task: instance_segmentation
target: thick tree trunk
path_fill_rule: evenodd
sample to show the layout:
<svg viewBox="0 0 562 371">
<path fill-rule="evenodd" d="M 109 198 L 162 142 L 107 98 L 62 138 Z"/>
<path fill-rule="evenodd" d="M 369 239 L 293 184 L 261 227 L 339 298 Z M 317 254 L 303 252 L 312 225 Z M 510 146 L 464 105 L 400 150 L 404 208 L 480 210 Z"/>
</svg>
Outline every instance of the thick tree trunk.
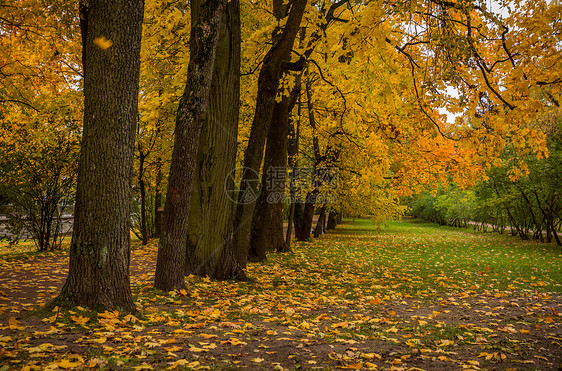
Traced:
<svg viewBox="0 0 562 371">
<path fill-rule="evenodd" d="M 330 230 L 335 229 L 338 223 L 338 213 L 333 210 L 334 209 L 330 209 L 328 216 L 327 226 L 327 230 Z"/>
<path fill-rule="evenodd" d="M 178 108 L 171 165 L 164 211 L 162 233 L 160 239 L 155 277 L 155 287 L 162 290 L 167 291 L 186 287 L 184 276 L 187 235 L 187 222 L 190 209 L 193 178 L 197 160 L 197 154 L 202 126 L 205 122 L 215 56 L 215 52 L 221 24 L 226 5 L 226 0 L 209 0 L 201 2 L 199 15 L 192 11 L 192 17 L 198 21 L 192 23 L 190 46 L 190 59 L 188 67 L 186 87 Z M 192 0 L 192 7 L 198 1 Z"/>
<path fill-rule="evenodd" d="M 288 114 L 289 98 L 285 96 L 281 102 L 277 102 L 274 107 L 271 126 L 268 136 L 264 162 L 264 170 L 262 176 L 260 191 L 253 216 L 249 255 L 248 260 L 253 261 L 262 261 L 266 259 L 266 252 L 273 250 L 285 250 L 284 244 L 282 212 L 285 183 L 285 176 L 287 161 Z M 281 214 L 279 219 L 279 210 Z"/>
<path fill-rule="evenodd" d="M 271 224 L 268 244 L 268 248 L 275 251 L 280 252 L 286 252 L 291 251 L 289 247 L 286 243 L 284 233 L 284 202 L 282 199 L 281 201 L 273 205 L 272 216 L 272 220 Z"/>
<path fill-rule="evenodd" d="M 246 279 L 245 273 L 235 259 L 232 242 L 232 224 L 234 204 L 225 191 L 234 189 L 234 179 L 230 174 L 235 168 L 239 111 L 240 73 L 240 14 L 239 1 L 235 0 L 229 3 L 224 17 L 217 46 L 211 93 L 209 99 L 209 107 L 205 126 L 202 132 L 194 181 L 190 213 L 188 223 L 187 254 L 185 273 L 220 279 L 227 279 L 231 278 Z"/>
<path fill-rule="evenodd" d="M 305 233 L 305 227 L 304 208 L 304 204 L 298 194 L 293 202 L 294 207 L 293 220 L 295 232 L 295 237 L 298 241 L 302 241 L 302 237 Z"/>
<path fill-rule="evenodd" d="M 50 305 L 79 305 L 94 308 L 119 309 L 134 313 L 136 309 L 131 295 L 129 274 L 130 244 L 131 188 L 133 176 L 133 163 L 135 132 L 137 116 L 140 60 L 140 46 L 144 4 L 142 0 L 89 0 L 80 3 L 80 22 L 83 46 L 84 94 L 85 98 L 83 135 L 79 166 L 73 232 L 70 250 L 70 261 L 68 278 L 60 294 Z M 99 43 L 101 36 L 110 41 Z"/>
<path fill-rule="evenodd" d="M 256 106 L 248 143 L 244 158 L 244 171 L 240 186 L 240 200 L 237 206 L 234 222 L 235 233 L 234 237 L 237 260 L 245 267 L 249 251 L 251 224 L 256 201 L 248 202 L 247 197 L 257 193 L 259 181 L 256 177 L 260 170 L 264 149 L 265 140 L 267 137 L 276 95 L 283 70 L 284 64 L 290 61 L 292 48 L 307 4 L 307 0 L 293 0 L 287 21 L 281 36 L 268 52 L 263 63 L 258 80 L 258 88 Z"/>
<path fill-rule="evenodd" d="M 323 205 L 320 212 L 315 229 L 314 233 L 314 237 L 317 238 L 321 235 L 325 233 L 325 229 L 324 227 L 325 225 L 326 207 L 327 206 Z"/>
<path fill-rule="evenodd" d="M 297 98 L 297 121 L 290 120 L 289 124 L 288 147 L 288 163 L 291 169 L 290 176 L 290 206 L 288 226 L 285 243 L 290 251 L 292 234 L 294 226 L 296 236 L 302 229 L 302 223 L 297 224 L 295 220 L 303 220 L 297 217 L 297 213 L 302 214 L 302 207 L 297 200 L 297 195 L 298 191 L 296 181 L 296 173 L 298 165 L 299 139 L 300 133 L 301 98 L 300 89 Z"/>
<path fill-rule="evenodd" d="M 146 185 L 144 181 L 144 165 L 146 156 L 139 147 L 140 156 L 139 159 L 139 174 L 138 178 L 140 191 L 141 203 L 141 230 L 142 244 L 147 246 L 148 242 L 148 228 L 146 206 Z"/>
<path fill-rule="evenodd" d="M 294 200 L 291 194 L 291 200 L 289 208 L 288 221 L 288 225 L 287 229 L 285 233 L 285 246 L 287 247 L 287 251 L 291 251 L 291 242 L 293 230 L 293 224 L 294 224 L 293 220 L 295 212 L 295 204 Z"/>
<path fill-rule="evenodd" d="M 314 161 L 313 174 L 316 174 L 316 170 L 322 161 L 318 138 L 316 134 L 316 124 L 312 99 L 311 84 L 310 79 L 307 78 L 306 89 L 307 99 L 307 103 L 309 122 L 313 131 L 313 141 Z M 310 236 L 312 228 L 312 224 L 314 213 L 314 207 L 317 196 L 319 192 L 318 188 L 315 189 L 307 194 L 305 202 L 302 222 L 303 226 L 302 234 L 297 236 L 297 240 L 302 241 L 307 240 Z"/>
<path fill-rule="evenodd" d="M 311 234 L 314 214 L 314 208 L 317 191 L 316 189 L 312 192 L 307 193 L 303 208 L 302 219 L 300 222 L 302 226 L 301 233 L 297 234 L 296 237 L 298 241 L 305 241 L 309 239 Z"/>
<path fill-rule="evenodd" d="M 264 169 L 272 169 L 263 172 L 262 177 L 261 189 L 252 224 L 252 233 L 250 243 L 250 260 L 259 261 L 265 258 L 265 251 L 277 251 L 281 252 L 289 250 L 283 235 L 283 213 L 285 194 L 285 188 L 288 151 L 288 138 L 290 127 L 290 114 L 296 104 L 301 88 L 301 73 L 295 78 L 295 85 L 288 95 L 283 96 L 280 102 L 275 103 L 270 130 L 268 136 L 264 164 Z"/>
</svg>

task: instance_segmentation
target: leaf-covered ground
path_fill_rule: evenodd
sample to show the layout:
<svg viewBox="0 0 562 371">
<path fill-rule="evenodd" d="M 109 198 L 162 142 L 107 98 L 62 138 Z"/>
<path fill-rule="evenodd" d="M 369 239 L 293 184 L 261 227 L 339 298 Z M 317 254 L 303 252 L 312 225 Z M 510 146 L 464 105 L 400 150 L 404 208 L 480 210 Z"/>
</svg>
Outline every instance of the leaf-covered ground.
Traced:
<svg viewBox="0 0 562 371">
<path fill-rule="evenodd" d="M 151 289 L 157 245 L 133 246 L 131 273 L 133 288 L 139 311 L 135 316 L 114 312 L 94 313 L 79 307 L 69 311 L 42 312 L 39 305 L 58 293 L 65 277 L 68 261 L 65 254 L 9 254 L 3 249 L 0 262 L 0 370 L 39 369 L 261 369 L 265 370 L 322 369 L 405 369 L 447 370 L 462 369 L 559 369 L 562 364 L 562 250 L 554 246 L 521 241 L 512 237 L 478 233 L 409 221 L 389 223 L 388 228 L 377 231 L 367 219 L 341 224 L 338 229 L 312 242 L 298 244 L 292 254 L 272 255 L 267 263 L 250 265 L 249 274 L 256 282 L 217 282 L 197 277 L 188 277 L 189 290 L 170 294 Z"/>
</svg>

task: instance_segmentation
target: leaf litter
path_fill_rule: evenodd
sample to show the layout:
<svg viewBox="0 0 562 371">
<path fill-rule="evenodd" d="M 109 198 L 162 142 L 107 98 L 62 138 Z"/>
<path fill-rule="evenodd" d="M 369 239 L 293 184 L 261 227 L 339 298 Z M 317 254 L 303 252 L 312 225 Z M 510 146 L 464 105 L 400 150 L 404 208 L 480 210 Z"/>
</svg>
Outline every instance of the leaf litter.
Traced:
<svg viewBox="0 0 562 371">
<path fill-rule="evenodd" d="M 45 313 L 39 307 L 56 294 L 64 282 L 68 261 L 64 253 L 0 260 L 0 368 L 9 370 L 104 369 L 261 369 L 265 370 L 320 369 L 425 369 L 429 370 L 532 369 L 556 369 L 562 364 L 561 294 L 561 251 L 556 248 L 493 235 L 407 222 L 391 222 L 389 229 L 377 230 L 365 220 L 341 224 L 338 229 L 311 242 L 298 243 L 291 254 L 272 254 L 266 263 L 249 265 L 248 273 L 256 282 L 215 281 L 195 276 L 187 277 L 188 289 L 169 293 L 157 292 L 152 286 L 157 246 L 154 242 L 147 246 L 133 245 L 131 269 L 132 287 L 139 313 L 133 315 L 112 311 L 96 313 L 83 308 Z"/>
</svg>

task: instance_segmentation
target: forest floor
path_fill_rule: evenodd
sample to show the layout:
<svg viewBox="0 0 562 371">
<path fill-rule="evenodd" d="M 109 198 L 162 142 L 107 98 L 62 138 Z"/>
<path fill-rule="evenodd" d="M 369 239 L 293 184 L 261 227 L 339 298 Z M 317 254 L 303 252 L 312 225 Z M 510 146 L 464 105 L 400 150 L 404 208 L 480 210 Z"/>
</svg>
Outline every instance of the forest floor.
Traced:
<svg viewBox="0 0 562 371">
<path fill-rule="evenodd" d="M 131 270 L 132 288 L 139 312 L 135 316 L 114 312 L 95 313 L 79 307 L 69 311 L 44 312 L 40 306 L 58 293 L 66 276 L 68 261 L 66 252 L 30 254 L 24 245 L 13 251 L 0 246 L 0 370 L 109 369 L 244 369 L 261 370 L 368 369 L 482 370 L 561 369 L 562 362 L 562 249 L 556 246 L 525 241 L 512 237 L 421 223 L 414 220 L 388 223 L 388 228 L 376 229 L 369 220 L 346 221 L 335 230 L 313 241 L 295 244 L 292 254 L 271 254 L 266 263 L 249 265 L 248 272 L 254 282 L 217 282 L 204 278 L 188 276 L 188 291 L 169 293 L 158 292 L 152 288 L 157 247 L 155 242 L 145 246 L 133 243 Z"/>
</svg>

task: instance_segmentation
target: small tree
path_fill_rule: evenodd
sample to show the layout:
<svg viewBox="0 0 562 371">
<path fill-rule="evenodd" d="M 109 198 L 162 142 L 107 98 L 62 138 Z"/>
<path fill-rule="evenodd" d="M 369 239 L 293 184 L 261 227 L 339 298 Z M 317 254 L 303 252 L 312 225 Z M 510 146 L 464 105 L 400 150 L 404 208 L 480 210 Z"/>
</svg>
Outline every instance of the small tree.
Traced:
<svg viewBox="0 0 562 371">
<path fill-rule="evenodd" d="M 0 123 L 0 130 L 5 136 L 0 145 L 0 193 L 5 202 L 1 211 L 8 216 L 8 237 L 15 244 L 22 238 L 32 237 L 39 250 L 52 250 L 61 246 L 62 236 L 71 228 L 64 226 L 62 216 L 68 211 L 67 207 L 73 203 L 77 164 L 79 129 L 72 125 L 61 125 L 56 129 L 51 126 L 45 127 L 36 121 L 23 126 L 13 125 L 7 121 Z"/>
</svg>

